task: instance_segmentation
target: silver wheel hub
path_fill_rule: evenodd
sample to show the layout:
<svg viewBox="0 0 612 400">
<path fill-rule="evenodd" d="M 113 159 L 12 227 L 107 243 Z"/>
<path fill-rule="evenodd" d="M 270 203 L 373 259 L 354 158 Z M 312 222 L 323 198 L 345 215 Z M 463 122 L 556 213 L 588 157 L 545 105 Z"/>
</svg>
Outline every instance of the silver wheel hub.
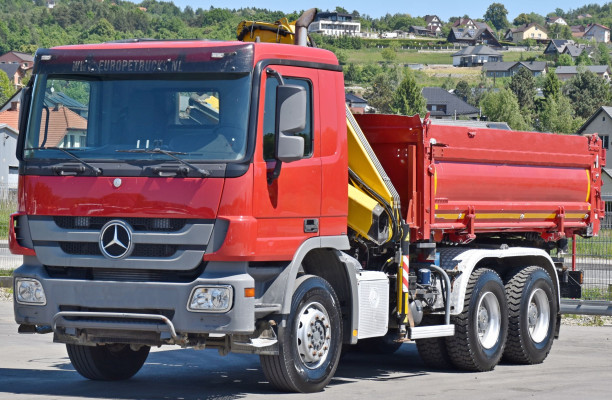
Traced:
<svg viewBox="0 0 612 400">
<path fill-rule="evenodd" d="M 540 343 L 547 338 L 551 314 L 549 301 L 545 291 L 539 288 L 531 293 L 529 300 L 527 314 L 528 331 L 531 338 L 535 343 Z"/>
<path fill-rule="evenodd" d="M 319 367 L 326 359 L 329 353 L 331 339 L 331 335 L 329 317 L 324 307 L 320 303 L 314 302 L 306 305 L 300 310 L 299 317 L 297 324 L 297 346 L 300 357 L 304 365 L 308 368 L 313 369 Z"/>
<path fill-rule="evenodd" d="M 486 292 L 479 300 L 477 311 L 477 324 L 478 336 L 480 343 L 484 348 L 489 349 L 493 347 L 498 341 L 501 330 L 501 312 L 499 303 L 497 297 L 491 292 Z"/>
</svg>

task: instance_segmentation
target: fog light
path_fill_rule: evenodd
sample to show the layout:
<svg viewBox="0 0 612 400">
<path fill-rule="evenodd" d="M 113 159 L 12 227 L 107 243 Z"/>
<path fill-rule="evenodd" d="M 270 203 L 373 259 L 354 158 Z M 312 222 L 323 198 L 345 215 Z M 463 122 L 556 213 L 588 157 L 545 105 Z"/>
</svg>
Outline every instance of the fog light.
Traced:
<svg viewBox="0 0 612 400">
<path fill-rule="evenodd" d="M 226 312 L 231 308 L 232 304 L 233 291 L 231 286 L 227 285 L 223 286 L 200 286 L 193 288 L 187 308 L 189 311 L 208 312 Z"/>
<path fill-rule="evenodd" d="M 16 278 L 16 299 L 18 303 L 24 304 L 45 305 L 46 303 L 46 298 L 42 284 L 38 280 L 34 279 Z"/>
</svg>

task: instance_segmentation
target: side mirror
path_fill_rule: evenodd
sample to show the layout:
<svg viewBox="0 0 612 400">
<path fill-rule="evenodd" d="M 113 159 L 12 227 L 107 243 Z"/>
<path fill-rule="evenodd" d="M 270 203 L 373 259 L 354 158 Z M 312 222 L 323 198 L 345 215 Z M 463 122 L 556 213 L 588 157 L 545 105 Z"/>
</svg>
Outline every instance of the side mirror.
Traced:
<svg viewBox="0 0 612 400">
<path fill-rule="evenodd" d="M 21 98 L 19 110 L 18 123 L 18 128 L 19 132 L 16 149 L 16 156 L 19 161 L 23 161 L 23 150 L 25 142 L 26 131 L 29 118 L 29 114 L 32 97 L 32 85 L 34 78 L 32 77 L 29 83 L 22 89 L 21 94 Z"/>
<path fill-rule="evenodd" d="M 306 91 L 303 87 L 295 85 L 278 85 L 276 91 L 275 157 L 278 161 L 285 162 L 291 162 L 303 158 L 304 154 L 304 138 L 294 135 L 304 130 L 306 125 L 307 97 Z"/>
</svg>

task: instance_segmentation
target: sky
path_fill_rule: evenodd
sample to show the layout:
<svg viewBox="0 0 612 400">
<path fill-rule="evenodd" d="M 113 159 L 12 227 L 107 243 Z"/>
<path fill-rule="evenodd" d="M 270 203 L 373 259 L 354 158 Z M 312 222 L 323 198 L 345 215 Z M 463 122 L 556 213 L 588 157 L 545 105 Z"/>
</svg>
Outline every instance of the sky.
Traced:
<svg viewBox="0 0 612 400">
<path fill-rule="evenodd" d="M 199 8 L 207 9 L 212 6 L 218 8 L 242 8 L 251 7 L 264 8 L 275 11 L 291 12 L 316 7 L 322 10 L 334 10 L 336 6 L 345 7 L 350 13 L 354 10 L 372 17 L 380 17 L 386 14 L 406 13 L 416 17 L 431 14 L 438 15 L 443 21 L 447 21 L 450 17 L 467 15 L 473 18 L 482 18 L 490 4 L 497 2 L 504 4 L 508 12 L 508 18 L 510 22 L 519 14 L 523 12 L 527 13 L 534 12 L 544 16 L 558 8 L 562 9 L 566 12 L 571 9 L 575 9 L 587 4 L 604 4 L 612 0 L 558 0 L 554 1 L 506 0 L 477 0 L 461 1 L 453 0 L 419 1 L 406 1 L 388 0 L 379 2 L 375 0 L 305 0 L 299 1 L 276 0 L 173 0 L 174 4 L 182 8 L 189 5 L 195 10 Z M 130 0 L 137 3 L 141 2 L 138 0 Z"/>
</svg>

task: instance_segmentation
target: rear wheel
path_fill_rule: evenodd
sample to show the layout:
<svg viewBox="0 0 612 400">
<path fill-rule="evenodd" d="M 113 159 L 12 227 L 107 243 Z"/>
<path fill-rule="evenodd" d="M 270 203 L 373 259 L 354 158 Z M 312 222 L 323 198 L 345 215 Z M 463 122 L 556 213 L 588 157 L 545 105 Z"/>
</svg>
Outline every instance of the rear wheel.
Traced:
<svg viewBox="0 0 612 400">
<path fill-rule="evenodd" d="M 279 390 L 295 392 L 314 392 L 322 390 L 329 382 L 335 373 L 341 354 L 342 338 L 341 314 L 337 297 L 329 283 L 320 277 L 312 276 L 305 276 L 298 279 L 293 295 L 291 310 L 286 328 L 280 328 L 278 336 L 279 344 L 279 355 L 274 356 L 264 355 L 260 356 L 262 368 L 268 380 Z"/>
<path fill-rule="evenodd" d="M 502 356 L 507 335 L 508 319 L 508 313 L 504 285 L 497 273 L 489 269 L 478 269 L 471 274 L 467 287 L 462 313 L 451 319 L 455 326 L 455 335 L 446 339 L 447 347 L 451 361 L 457 368 L 474 371 L 488 371 L 493 369 L 497 364 Z"/>
<path fill-rule="evenodd" d="M 131 349 L 130 345 L 122 344 L 114 344 L 98 346 L 85 346 L 81 345 L 67 344 L 67 351 L 72 364 L 78 373 L 84 377 L 93 380 L 104 380 L 104 381 L 129 379 L 140 370 L 147 358 L 150 348 L 149 346 L 143 346 L 135 351 Z"/>
<path fill-rule="evenodd" d="M 509 308 L 509 331 L 504 354 L 504 359 L 511 362 L 522 364 L 535 364 L 543 362 L 550 351 L 553 342 L 557 319 L 558 307 L 554 292 L 552 278 L 542 267 L 532 266 L 520 270 L 513 275 L 506 285 Z"/>
</svg>

